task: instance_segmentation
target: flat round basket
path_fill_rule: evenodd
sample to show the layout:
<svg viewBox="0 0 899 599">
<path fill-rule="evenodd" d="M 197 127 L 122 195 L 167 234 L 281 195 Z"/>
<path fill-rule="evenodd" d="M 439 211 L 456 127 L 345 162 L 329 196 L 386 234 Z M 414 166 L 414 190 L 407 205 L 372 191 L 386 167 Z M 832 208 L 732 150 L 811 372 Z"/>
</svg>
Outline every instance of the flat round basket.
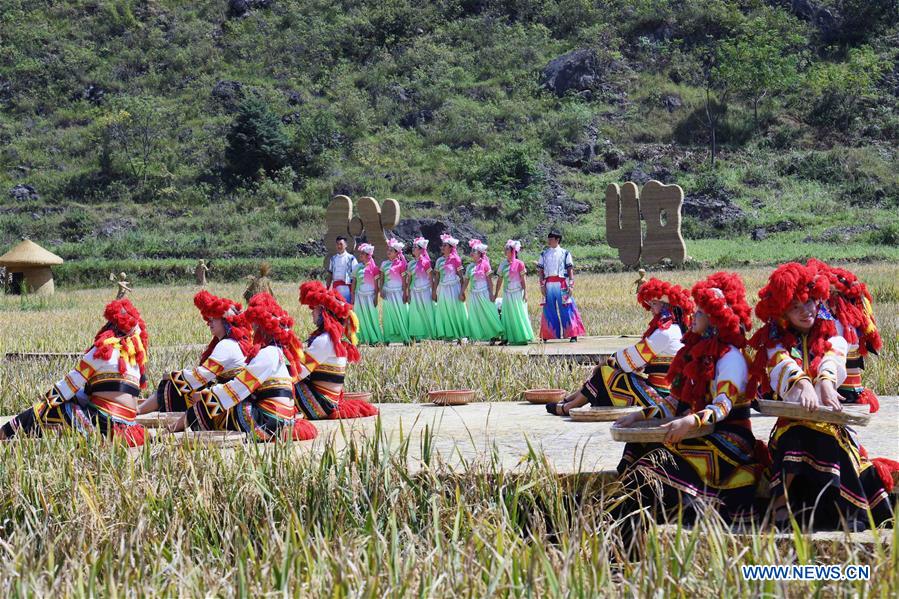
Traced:
<svg viewBox="0 0 899 599">
<path fill-rule="evenodd" d="M 344 392 L 343 397 L 346 400 L 355 400 L 367 402 L 371 403 L 372 393 L 370 392 Z"/>
<path fill-rule="evenodd" d="M 146 428 L 166 428 L 169 424 L 173 424 L 177 422 L 184 413 L 179 412 L 153 412 L 146 414 L 138 415 L 135 420 Z"/>
<path fill-rule="evenodd" d="M 870 411 L 868 405 L 843 405 L 843 411 L 835 411 L 829 407 L 819 406 L 815 411 L 809 411 L 798 404 L 774 400 L 758 400 L 758 411 L 765 415 L 800 420 L 846 425 L 867 426 L 870 420 Z"/>
<path fill-rule="evenodd" d="M 435 390 L 428 392 L 428 397 L 430 401 L 439 406 L 451 406 L 464 405 L 474 400 L 476 395 L 474 390 Z"/>
<path fill-rule="evenodd" d="M 639 421 L 628 427 L 621 427 L 614 425 L 610 429 L 613 440 L 621 442 L 654 443 L 663 443 L 667 432 L 661 425 L 670 421 L 670 419 L 649 419 L 651 420 Z M 704 436 L 710 434 L 714 429 L 714 425 L 708 424 L 697 429 L 693 429 L 683 438 L 695 438 Z"/>
<path fill-rule="evenodd" d="M 530 403 L 535 404 L 546 404 L 552 402 L 557 402 L 561 400 L 565 397 L 566 393 L 565 389 L 530 389 L 523 392 L 523 398 Z"/>
<path fill-rule="evenodd" d="M 574 408 L 570 410 L 570 418 L 575 421 L 584 422 L 603 422 L 614 421 L 627 414 L 641 410 L 640 406 L 614 407 L 601 407 L 585 406 L 578 408 Z"/>
</svg>

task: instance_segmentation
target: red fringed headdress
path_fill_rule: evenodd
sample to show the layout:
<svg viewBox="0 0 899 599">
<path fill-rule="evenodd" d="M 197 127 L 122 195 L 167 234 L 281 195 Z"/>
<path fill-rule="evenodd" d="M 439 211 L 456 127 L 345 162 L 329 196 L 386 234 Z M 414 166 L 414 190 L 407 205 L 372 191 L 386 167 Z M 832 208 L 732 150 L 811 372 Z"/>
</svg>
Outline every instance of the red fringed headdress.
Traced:
<svg viewBox="0 0 899 599">
<path fill-rule="evenodd" d="M 322 307 L 322 321 L 316 334 L 323 332 L 328 334 L 334 347 L 335 354 L 339 357 L 346 357 L 349 362 L 355 362 L 359 360 L 359 352 L 356 346 L 356 332 L 358 328 L 358 321 L 352 308 L 336 290 L 328 289 L 319 281 L 308 281 L 301 284 L 299 299 L 300 303 L 311 308 Z"/>
<path fill-rule="evenodd" d="M 694 305 L 687 290 L 677 285 L 655 278 L 651 278 L 639 288 L 637 295 L 637 302 L 648 311 L 652 300 L 659 300 L 669 304 L 672 313 L 670 317 L 665 317 L 661 315 L 654 315 L 648 327 L 642 336 L 647 337 L 657 329 L 665 330 L 673 323 L 677 323 L 685 333 L 691 324 Z"/>
<path fill-rule="evenodd" d="M 149 346 L 146 326 L 139 312 L 127 298 L 112 301 L 105 306 L 104 313 L 107 324 L 99 330 L 94 339 L 95 356 L 100 360 L 109 360 L 114 350 L 119 349 L 119 362 L 118 367 L 120 374 L 126 374 L 128 364 L 138 366 L 140 373 L 140 385 L 143 389 L 146 385 L 146 371 L 147 351 Z"/>
<path fill-rule="evenodd" d="M 296 378 L 300 371 L 302 348 L 300 341 L 293 332 L 294 321 L 270 294 L 264 292 L 256 294 L 252 297 L 246 310 L 236 317 L 232 317 L 232 321 L 239 326 L 250 329 L 255 325 L 270 341 L 281 348 L 288 362 L 287 366 L 292 378 Z M 252 359 L 262 347 L 262 339 L 255 339 L 256 343 L 247 355 L 248 360 Z"/>
<path fill-rule="evenodd" d="M 204 320 L 208 322 L 214 319 L 224 319 L 228 337 L 239 343 L 242 352 L 245 356 L 252 352 L 252 332 L 248 329 L 235 324 L 236 316 L 242 311 L 242 305 L 229 299 L 216 296 L 205 290 L 202 290 L 194 296 L 194 303 L 200 312 Z M 215 335 L 201 356 L 200 363 L 204 362 L 212 353 L 219 340 Z"/>
<path fill-rule="evenodd" d="M 861 356 L 871 352 L 876 353 L 882 348 L 883 342 L 878 330 L 871 305 L 872 297 L 866 285 L 852 272 L 846 269 L 831 266 L 814 259 L 808 260 L 808 265 L 827 275 L 830 285 L 830 297 L 827 304 L 833 315 L 843 326 L 844 336 L 850 344 L 858 344 Z"/>
<path fill-rule="evenodd" d="M 683 338 L 684 346 L 678 351 L 669 370 L 668 377 L 672 384 L 672 394 L 698 411 L 707 405 L 707 394 L 710 382 L 714 379 L 717 362 L 732 346 L 742 349 L 746 344 L 746 333 L 752 327 L 751 310 L 747 302 L 744 283 L 737 273 L 718 272 L 694 285 L 691 292 L 697 311 L 701 311 L 708 317 L 710 329 L 701 335 L 690 331 Z"/>
<path fill-rule="evenodd" d="M 769 350 L 781 343 L 786 349 L 795 346 L 798 341 L 797 333 L 790 327 L 785 315 L 794 300 L 803 303 L 813 300 L 825 303 L 830 293 L 829 277 L 819 269 L 820 263 L 803 264 L 791 262 L 780 266 L 770 275 L 767 285 L 759 291 L 760 301 L 756 304 L 755 313 L 763 325 L 750 340 L 749 344 L 756 353 L 750 365 L 747 395 L 754 400 L 759 390 L 764 393 L 770 391 L 766 368 Z M 834 321 L 818 317 L 808 335 L 808 347 L 813 358 L 812 365 L 803 365 L 813 378 L 823 356 L 831 347 L 828 339 L 837 333 Z"/>
</svg>

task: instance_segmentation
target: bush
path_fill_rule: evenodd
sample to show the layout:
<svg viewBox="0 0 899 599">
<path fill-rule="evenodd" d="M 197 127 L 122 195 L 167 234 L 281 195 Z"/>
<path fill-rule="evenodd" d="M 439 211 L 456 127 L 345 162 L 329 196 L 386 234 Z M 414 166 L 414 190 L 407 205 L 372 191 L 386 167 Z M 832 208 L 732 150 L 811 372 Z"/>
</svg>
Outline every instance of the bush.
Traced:
<svg viewBox="0 0 899 599">
<path fill-rule="evenodd" d="M 279 119 L 262 99 L 251 96 L 241 103 L 227 137 L 227 144 L 225 155 L 227 172 L 235 182 L 257 180 L 261 171 L 271 174 L 288 165 L 290 152 L 290 142 Z"/>
<path fill-rule="evenodd" d="M 536 149 L 517 144 L 494 154 L 489 154 L 481 158 L 468 173 L 468 179 L 478 199 L 476 204 L 489 216 L 519 221 L 540 206 L 545 183 L 545 179 Z"/>
<path fill-rule="evenodd" d="M 60 233 L 64 241 L 74 242 L 78 242 L 95 233 L 98 222 L 94 216 L 85 210 L 80 208 L 76 208 L 69 211 L 60 224 Z"/>
</svg>

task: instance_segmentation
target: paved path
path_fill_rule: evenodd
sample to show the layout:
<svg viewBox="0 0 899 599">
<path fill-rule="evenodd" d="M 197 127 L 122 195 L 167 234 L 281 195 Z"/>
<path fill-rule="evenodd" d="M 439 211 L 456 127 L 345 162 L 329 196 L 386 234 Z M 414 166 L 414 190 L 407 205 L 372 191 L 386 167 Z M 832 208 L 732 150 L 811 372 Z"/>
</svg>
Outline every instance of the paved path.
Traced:
<svg viewBox="0 0 899 599">
<path fill-rule="evenodd" d="M 393 446 L 398 446 L 402 438 L 411 438 L 409 445 L 409 466 L 416 467 L 421 457 L 421 440 L 426 427 L 430 434 L 432 451 L 450 466 L 457 467 L 489 458 L 495 446 L 499 461 L 505 469 L 514 469 L 528 456 L 530 446 L 546 455 L 549 462 L 560 474 L 614 470 L 621 456 L 623 444 L 612 440 L 609 431 L 611 423 L 574 422 L 566 418 L 549 415 L 542 406 L 515 402 L 490 402 L 454 407 L 439 407 L 429 404 L 380 404 L 382 433 Z M 873 416 L 868 426 L 855 428 L 861 441 L 872 457 L 887 457 L 899 461 L 899 397 L 880 397 L 881 410 Z M 327 439 L 333 439 L 336 446 L 343 447 L 349 437 L 363 438 L 372 435 L 375 429 L 375 418 L 355 420 L 315 422 L 321 434 L 312 444 L 313 450 Z M 754 412 L 751 421 L 756 437 L 767 440 L 775 419 Z"/>
</svg>

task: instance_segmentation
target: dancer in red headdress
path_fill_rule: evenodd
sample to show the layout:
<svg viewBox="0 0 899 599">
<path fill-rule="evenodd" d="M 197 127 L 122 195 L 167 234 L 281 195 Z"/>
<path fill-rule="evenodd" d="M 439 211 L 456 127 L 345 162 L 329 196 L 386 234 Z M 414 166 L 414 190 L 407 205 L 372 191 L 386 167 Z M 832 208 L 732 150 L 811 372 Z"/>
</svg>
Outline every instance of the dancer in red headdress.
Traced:
<svg viewBox="0 0 899 599">
<path fill-rule="evenodd" d="M 41 436 L 44 430 L 69 428 L 85 434 L 97 431 L 108 437 L 122 440 L 130 446 L 143 445 L 145 429 L 135 421 L 137 414 L 137 399 L 146 383 L 146 369 L 148 342 L 146 327 L 139 312 L 127 298 L 108 303 L 103 313 L 107 323 L 97 333 L 93 344 L 82 357 L 77 367 L 68 373 L 49 390 L 41 401 L 18 415 L 0 429 L 0 439 L 8 439 L 18 435 Z"/>
<path fill-rule="evenodd" d="M 640 287 L 637 296 L 638 303 L 652 314 L 652 318 L 640 341 L 613 354 L 605 365 L 598 365 L 580 390 L 570 394 L 562 402 L 547 404 L 547 410 L 554 415 L 568 415 L 570 410 L 588 403 L 594 406 L 632 406 L 649 407 L 659 405 L 670 389 L 667 379 L 668 370 L 675 354 L 682 346 L 681 339 L 692 321 L 693 303 L 687 291 L 675 284 L 653 278 Z"/>
<path fill-rule="evenodd" d="M 826 306 L 831 294 L 830 277 L 819 261 L 803 265 L 795 262 L 782 265 L 772 273 L 767 284 L 760 292 L 755 312 L 764 325 L 749 342 L 755 354 L 750 367 L 749 394 L 800 404 L 811 412 L 823 405 L 839 411 L 842 405 L 839 388 L 846 378 L 847 339 L 838 332 L 837 322 Z M 892 520 L 892 509 L 886 488 L 891 486 L 890 461 L 871 462 L 865 456 L 851 430 L 844 426 L 814 421 L 779 419 L 771 433 L 769 448 L 772 461 L 770 483 L 775 523 L 787 527 L 790 513 L 807 526 L 830 528 L 845 525 L 855 530 L 868 528 L 869 515 L 877 526 Z"/>
<path fill-rule="evenodd" d="M 343 390 L 347 364 L 359 361 L 356 336 L 358 322 L 351 306 L 339 295 L 316 281 L 307 281 L 300 286 L 300 303 L 310 308 L 316 329 L 307 341 L 307 348 L 300 358 L 301 363 L 295 387 L 295 394 L 299 408 L 309 420 L 367 417 L 378 414 L 378 409 L 366 401 L 346 399 Z"/>
<path fill-rule="evenodd" d="M 741 349 L 746 345 L 746 332 L 751 326 L 751 310 L 746 301 L 744 284 L 737 274 L 719 272 L 694 285 L 691 292 L 696 308 L 692 326 L 670 368 L 671 394 L 664 399 L 664 404 L 622 417 L 616 424 L 624 426 L 665 413 L 680 415 L 662 426 L 667 429 L 665 444 L 652 447 L 635 461 L 624 459 L 619 466 L 625 493 L 611 511 L 613 517 L 625 519 L 625 538 L 629 543 L 642 529 L 638 510 L 646 507 L 658 518 L 671 518 L 680 511 L 686 523 L 691 523 L 708 508 L 716 509 L 726 521 L 735 522 L 752 517 L 757 486 L 762 467 L 757 458 L 757 445 L 749 422 L 750 402 L 745 393 L 748 375 L 747 364 Z M 684 439 L 688 432 L 706 424 L 714 424 L 714 431 L 703 437 Z"/>
<path fill-rule="evenodd" d="M 192 392 L 216 383 L 225 383 L 233 379 L 246 364 L 246 356 L 252 349 L 251 331 L 234 324 L 235 318 L 240 312 L 243 306 L 226 298 L 218 297 L 203 289 L 195 295 L 194 302 L 214 337 L 201 356 L 197 367 L 169 373 L 161 381 L 155 392 L 139 405 L 138 414 L 146 414 L 154 411 L 173 412 L 184 412 L 190 406 L 189 397 Z"/>
<path fill-rule="evenodd" d="M 235 325 L 253 330 L 254 347 L 247 353 L 247 364 L 231 381 L 194 391 L 190 397 L 190 406 L 183 419 L 172 429 L 177 430 L 186 426 L 194 430 L 228 430 L 244 432 L 257 441 L 306 440 L 316 437 L 316 428 L 298 413 L 294 400 L 293 383 L 301 369 L 302 348 L 292 329 L 294 321 L 268 293 L 259 293 L 252 298 L 247 309 L 234 319 Z"/>
</svg>

